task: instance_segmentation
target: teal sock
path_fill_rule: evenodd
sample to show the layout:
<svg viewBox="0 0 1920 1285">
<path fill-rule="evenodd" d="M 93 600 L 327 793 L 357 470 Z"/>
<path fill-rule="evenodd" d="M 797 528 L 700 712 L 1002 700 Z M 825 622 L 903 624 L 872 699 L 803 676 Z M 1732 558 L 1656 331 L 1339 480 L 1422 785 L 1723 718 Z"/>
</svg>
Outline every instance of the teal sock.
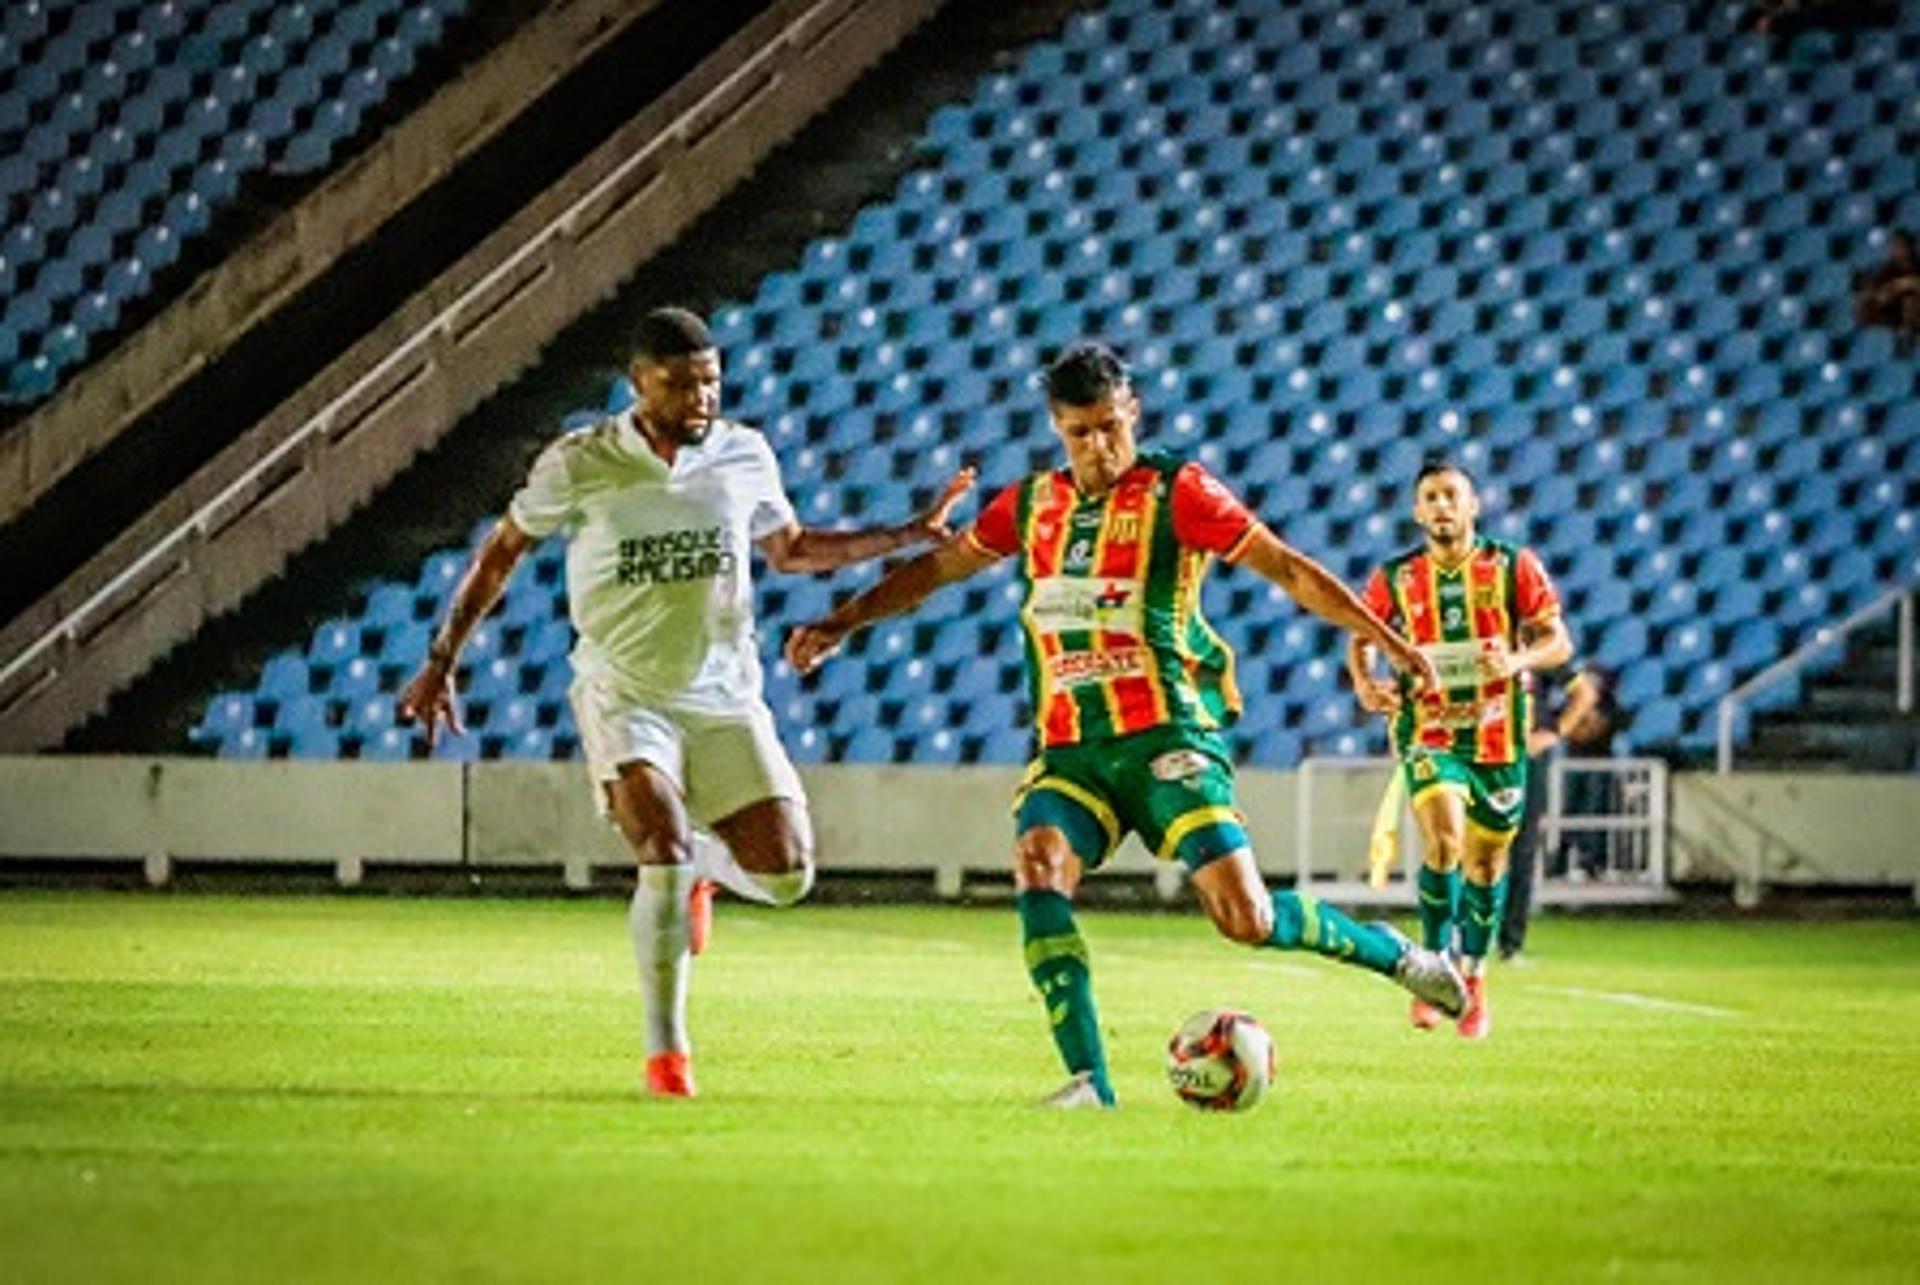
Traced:
<svg viewBox="0 0 1920 1285">
<path fill-rule="evenodd" d="M 1422 930 L 1422 944 L 1430 950 L 1450 949 L 1452 927 L 1459 915 L 1462 882 L 1458 868 L 1444 873 L 1435 871 L 1423 863 L 1419 868 L 1417 879 L 1419 917 Z"/>
<path fill-rule="evenodd" d="M 1400 960 L 1404 939 L 1380 926 L 1356 921 L 1334 906 L 1328 905 L 1309 895 L 1290 891 L 1273 892 L 1274 928 L 1268 944 L 1279 949 L 1309 949 L 1328 957 L 1358 965 L 1390 976 Z"/>
<path fill-rule="evenodd" d="M 1469 958 L 1484 958 L 1503 918 L 1508 880 L 1504 874 L 1490 886 L 1466 881 L 1462 895 L 1461 940 L 1462 954 Z"/>
<path fill-rule="evenodd" d="M 1069 899 L 1050 890 L 1028 890 L 1017 895 L 1027 969 L 1046 1006 L 1054 1042 L 1066 1067 L 1073 1073 L 1088 1073 L 1103 1102 L 1114 1103 L 1091 985 L 1087 948 L 1077 929 Z"/>
</svg>

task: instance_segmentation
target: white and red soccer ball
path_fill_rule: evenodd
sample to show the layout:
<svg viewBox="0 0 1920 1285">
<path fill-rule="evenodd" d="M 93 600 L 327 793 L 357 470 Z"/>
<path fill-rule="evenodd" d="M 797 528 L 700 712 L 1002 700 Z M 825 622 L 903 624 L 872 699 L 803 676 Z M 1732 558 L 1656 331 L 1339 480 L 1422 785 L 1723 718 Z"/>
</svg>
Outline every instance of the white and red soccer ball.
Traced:
<svg viewBox="0 0 1920 1285">
<path fill-rule="evenodd" d="M 1166 1063 L 1167 1075 L 1176 1095 L 1195 1108 L 1213 1111 L 1245 1111 L 1257 1105 L 1266 1093 L 1277 1071 L 1277 1054 L 1270 1034 L 1253 1016 L 1236 1010 L 1203 1010 L 1184 1021 L 1169 1041 Z"/>
</svg>

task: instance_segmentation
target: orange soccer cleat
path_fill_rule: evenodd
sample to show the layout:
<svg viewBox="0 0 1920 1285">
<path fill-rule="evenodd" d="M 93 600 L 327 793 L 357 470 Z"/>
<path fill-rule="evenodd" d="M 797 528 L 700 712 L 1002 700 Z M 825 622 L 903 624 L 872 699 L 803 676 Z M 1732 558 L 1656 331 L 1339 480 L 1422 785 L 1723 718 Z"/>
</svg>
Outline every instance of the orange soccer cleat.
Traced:
<svg viewBox="0 0 1920 1285">
<path fill-rule="evenodd" d="M 1417 1030 L 1431 1030 L 1438 1026 L 1443 1019 L 1443 1015 L 1437 1007 L 1423 1000 L 1417 998 L 1412 1001 L 1410 1013 L 1411 1022 Z"/>
<path fill-rule="evenodd" d="M 690 1098 L 696 1095 L 689 1055 L 682 1053 L 665 1053 L 647 1057 L 646 1065 L 647 1092 L 655 1098 Z"/>
<path fill-rule="evenodd" d="M 1464 1038 L 1477 1040 L 1487 1038 L 1491 1029 L 1491 1017 L 1485 991 L 1485 976 L 1476 975 L 1466 978 L 1468 1003 L 1458 1022 L 1457 1031 Z"/>
</svg>

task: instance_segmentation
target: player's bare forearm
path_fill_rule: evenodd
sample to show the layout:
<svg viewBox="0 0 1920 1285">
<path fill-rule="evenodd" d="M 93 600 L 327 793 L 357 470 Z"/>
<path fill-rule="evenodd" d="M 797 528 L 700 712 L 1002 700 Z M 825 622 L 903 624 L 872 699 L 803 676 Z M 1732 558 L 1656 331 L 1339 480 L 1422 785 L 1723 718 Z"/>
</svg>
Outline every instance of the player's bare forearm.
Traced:
<svg viewBox="0 0 1920 1285">
<path fill-rule="evenodd" d="M 1237 562 L 1284 589 L 1303 609 L 1348 631 L 1356 638 L 1373 644 L 1391 657 L 1405 650 L 1405 644 L 1344 583 L 1311 558 L 1290 547 L 1263 528 L 1255 532 Z"/>
<path fill-rule="evenodd" d="M 848 531 L 797 528 L 791 533 L 773 564 L 779 571 L 802 574 L 826 572 L 892 554 L 925 542 L 932 537 L 923 529 L 911 523 L 897 526 Z"/>
<path fill-rule="evenodd" d="M 1568 690 L 1566 703 L 1555 723 L 1557 734 L 1562 738 L 1570 736 L 1599 705 L 1599 693 L 1594 682 L 1586 678 L 1577 678 Z"/>
<path fill-rule="evenodd" d="M 948 521 L 954 508 L 974 485 L 976 472 L 970 467 L 957 470 L 930 507 L 903 524 L 855 531 L 823 530 L 792 525 L 761 540 L 758 545 L 776 571 L 799 573 L 820 573 L 881 557 L 921 544 L 946 542 L 954 536 Z"/>
<path fill-rule="evenodd" d="M 403 721 L 420 723 L 429 749 L 435 744 L 441 725 L 458 734 L 463 730 L 453 675 L 459 652 L 474 628 L 498 600 L 512 572 L 532 541 L 509 519 L 503 518 L 483 541 L 457 587 L 447 618 L 431 643 L 421 667 L 400 694 L 397 711 Z"/>
<path fill-rule="evenodd" d="M 447 615 L 429 647 L 429 661 L 451 669 L 473 630 L 497 603 L 515 569 L 532 541 L 509 519 L 503 518 L 486 537 L 470 563 L 455 593 Z"/>
<path fill-rule="evenodd" d="M 1349 636 L 1345 649 L 1346 665 L 1350 678 L 1357 688 L 1372 680 L 1376 675 L 1376 648 L 1357 637 Z"/>
<path fill-rule="evenodd" d="M 785 650 L 788 661 L 801 673 L 809 673 L 826 660 L 847 636 L 882 620 L 909 612 L 940 588 L 966 578 L 993 564 L 998 557 L 979 549 L 968 539 L 956 539 L 890 569 L 876 584 L 840 605 L 819 621 L 797 627 L 789 636 Z"/>
</svg>

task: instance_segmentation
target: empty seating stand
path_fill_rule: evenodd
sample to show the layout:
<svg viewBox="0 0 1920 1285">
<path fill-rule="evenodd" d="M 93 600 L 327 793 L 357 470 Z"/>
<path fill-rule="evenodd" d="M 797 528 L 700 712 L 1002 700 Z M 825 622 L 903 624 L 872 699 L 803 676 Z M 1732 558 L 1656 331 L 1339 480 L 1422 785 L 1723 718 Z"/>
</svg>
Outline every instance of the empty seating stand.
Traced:
<svg viewBox="0 0 1920 1285">
<path fill-rule="evenodd" d="M 0 9 L 0 275 L 0 400 L 27 406 L 51 396 L 193 243 L 258 173 L 299 174 L 322 170 L 471 0 L 12 0 Z"/>
<path fill-rule="evenodd" d="M 962 460 L 981 463 L 988 491 L 1057 456 L 1030 376 L 1047 354 L 1078 335 L 1104 335 L 1133 359 L 1146 403 L 1145 440 L 1202 458 L 1256 503 L 1275 528 L 1350 578 L 1414 541 L 1405 492 L 1423 450 L 1453 450 L 1483 478 L 1489 533 L 1531 542 L 1558 578 L 1583 653 L 1621 674 L 1638 747 L 1695 750 L 1711 738 L 1714 703 L 1733 685 L 1891 581 L 1920 578 L 1920 366 L 1849 320 L 1850 274 L 1881 256 L 1889 228 L 1920 228 L 1920 9 L 1908 5 L 1895 28 L 1783 55 L 1703 5 L 1575 0 L 1301 0 L 1297 3 L 1114 0 L 931 117 L 916 168 L 895 191 L 713 318 L 730 361 L 730 411 L 767 431 L 807 521 L 901 513 Z M 818 679 L 798 682 L 773 653 L 784 628 L 825 608 L 830 589 L 808 578 L 768 577 L 760 591 L 771 704 L 802 760 L 1014 762 L 1028 752 L 1010 580 L 1003 572 L 937 598 L 912 619 L 862 637 Z M 255 691 L 215 696 L 197 736 L 226 753 L 421 754 L 364 693 L 391 701 L 464 554 L 432 559 L 417 583 L 371 589 L 358 622 L 329 623 L 303 658 L 304 680 L 271 668 Z M 1243 656 L 1248 702 L 1239 745 L 1252 763 L 1285 767 L 1312 753 L 1378 751 L 1384 735 L 1346 693 L 1337 635 L 1246 576 L 1216 575 L 1207 606 Z M 564 606 L 556 551 L 545 548 L 469 653 L 474 733 L 453 755 L 566 756 L 576 749 L 564 700 Z"/>
</svg>

